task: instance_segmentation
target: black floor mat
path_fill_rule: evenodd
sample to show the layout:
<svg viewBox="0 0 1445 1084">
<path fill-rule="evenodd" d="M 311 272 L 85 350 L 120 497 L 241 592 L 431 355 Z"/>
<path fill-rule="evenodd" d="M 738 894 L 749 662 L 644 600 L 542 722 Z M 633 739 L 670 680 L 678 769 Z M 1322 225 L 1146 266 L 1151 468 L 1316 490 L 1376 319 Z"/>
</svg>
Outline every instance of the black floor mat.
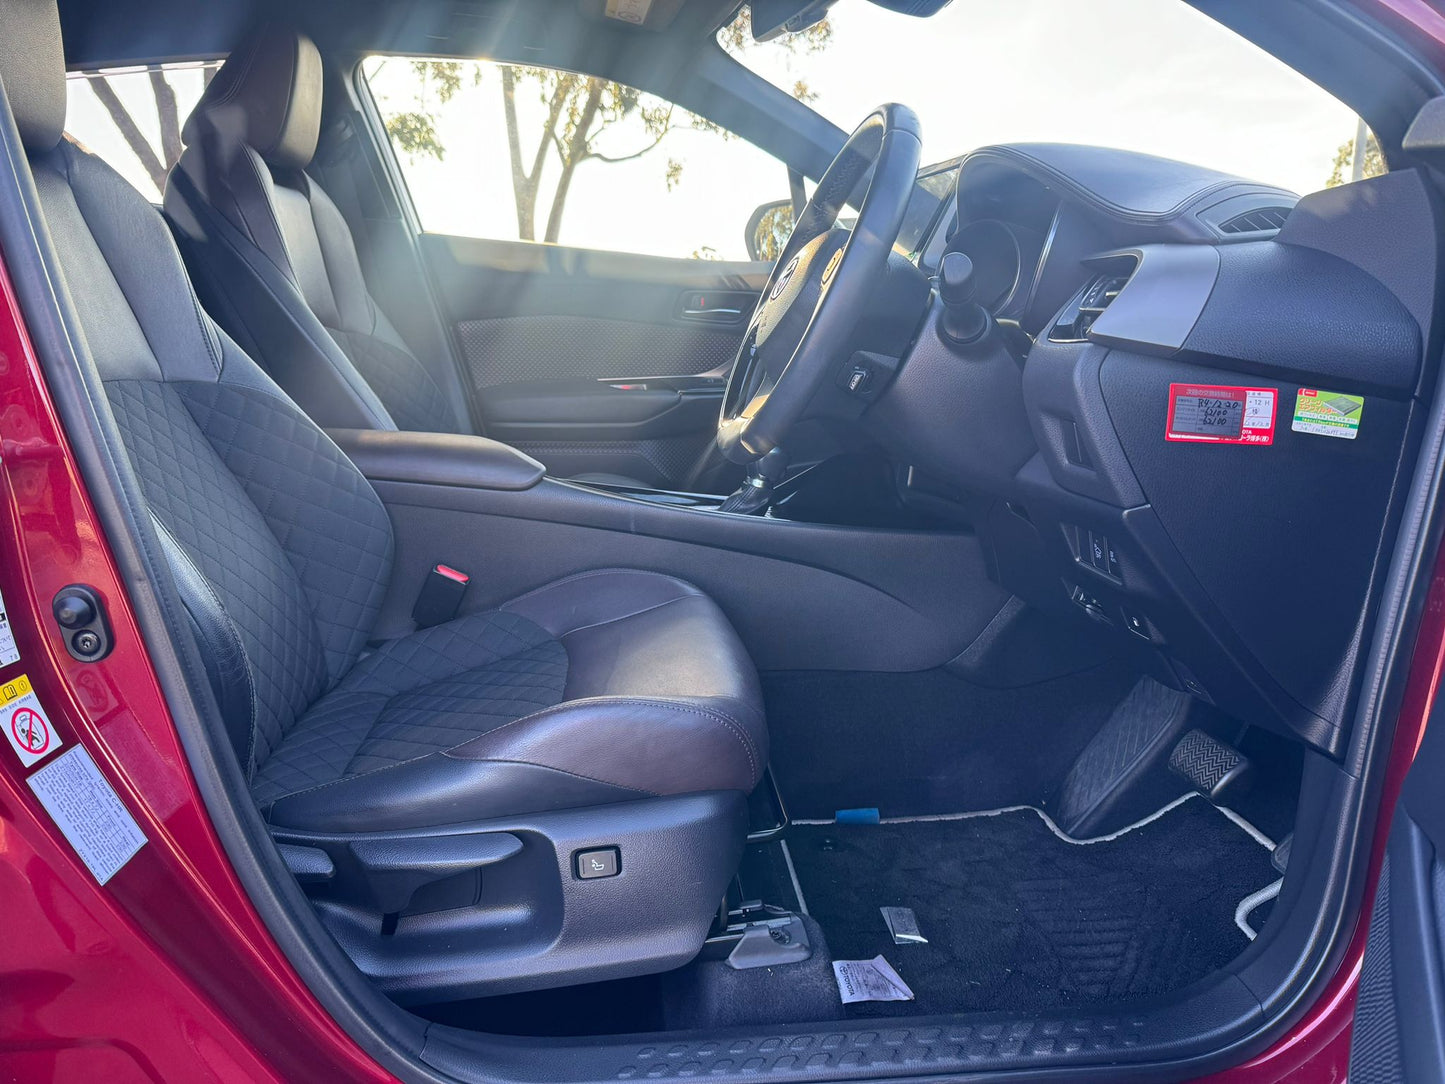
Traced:
<svg viewBox="0 0 1445 1084">
<path fill-rule="evenodd" d="M 1267 850 L 1202 799 L 1190 799 L 1158 819 L 1108 842 L 1074 845 L 1056 837 L 1038 814 L 1030 810 L 959 820 L 860 825 L 793 826 L 786 837 L 809 912 L 823 928 L 836 960 L 885 956 L 914 991 L 916 1002 L 861 1004 L 849 1007 L 852 1015 L 899 1015 L 991 1010 L 1030 1011 L 1156 996 L 1184 986 L 1229 962 L 1249 944 L 1233 920 L 1238 901 L 1276 879 Z M 894 945 L 878 909 L 886 905 L 913 907 L 927 945 Z"/>
<path fill-rule="evenodd" d="M 1120 665 L 1109 665 L 1020 688 L 996 689 L 972 684 L 942 670 L 913 673 L 777 672 L 763 674 L 773 770 L 793 818 L 830 818 L 840 809 L 877 806 L 884 816 L 929 814 L 1042 802 L 1049 797 L 1077 756 L 1138 678 Z"/>
</svg>

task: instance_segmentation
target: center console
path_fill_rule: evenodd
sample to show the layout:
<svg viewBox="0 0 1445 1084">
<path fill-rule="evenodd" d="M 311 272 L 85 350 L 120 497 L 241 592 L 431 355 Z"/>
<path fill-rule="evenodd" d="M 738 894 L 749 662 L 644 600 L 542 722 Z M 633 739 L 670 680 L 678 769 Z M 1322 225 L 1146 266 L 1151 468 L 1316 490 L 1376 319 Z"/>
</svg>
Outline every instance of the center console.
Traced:
<svg viewBox="0 0 1445 1084">
<path fill-rule="evenodd" d="M 540 464 L 506 445 L 476 436 L 343 430 L 330 433 L 371 482 L 392 513 L 397 567 L 376 628 L 379 637 L 411 631 L 412 609 L 431 570 L 440 564 L 471 574 L 459 613 L 489 610 L 537 586 L 578 572 L 615 567 L 649 568 L 694 583 L 721 604 L 761 670 L 916 671 L 953 664 L 989 630 L 988 643 L 996 641 L 1009 593 L 990 578 L 979 538 L 964 526 L 941 528 L 903 519 L 855 524 L 820 521 L 802 515 L 810 501 L 819 506 L 834 503 L 808 492 L 861 491 L 857 471 L 824 465 L 783 482 L 769 515 L 721 513 L 720 497 L 564 481 L 546 476 Z M 829 480 L 834 471 L 848 475 L 849 481 Z"/>
</svg>

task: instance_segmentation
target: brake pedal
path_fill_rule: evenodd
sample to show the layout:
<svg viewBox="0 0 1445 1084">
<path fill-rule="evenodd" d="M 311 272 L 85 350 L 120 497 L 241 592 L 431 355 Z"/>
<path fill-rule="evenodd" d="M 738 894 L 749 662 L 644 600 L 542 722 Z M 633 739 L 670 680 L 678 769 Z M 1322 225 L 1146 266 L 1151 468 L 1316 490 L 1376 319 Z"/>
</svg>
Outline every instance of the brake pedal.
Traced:
<svg viewBox="0 0 1445 1084">
<path fill-rule="evenodd" d="M 1169 768 L 1212 802 L 1219 804 L 1227 795 L 1237 793 L 1245 788 L 1252 771 L 1252 764 L 1246 756 L 1232 747 L 1217 740 L 1201 730 L 1195 729 L 1186 733 L 1175 746 L 1169 757 Z"/>
</svg>

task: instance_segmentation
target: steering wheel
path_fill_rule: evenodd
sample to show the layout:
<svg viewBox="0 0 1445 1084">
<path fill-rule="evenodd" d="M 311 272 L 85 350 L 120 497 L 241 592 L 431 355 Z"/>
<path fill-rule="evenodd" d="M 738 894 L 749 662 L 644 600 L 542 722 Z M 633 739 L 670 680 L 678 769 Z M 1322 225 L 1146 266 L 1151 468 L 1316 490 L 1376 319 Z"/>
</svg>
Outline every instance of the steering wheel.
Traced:
<svg viewBox="0 0 1445 1084">
<path fill-rule="evenodd" d="M 741 343 L 724 396 L 717 433 L 717 446 L 730 461 L 747 464 L 777 447 L 800 418 L 846 348 L 871 290 L 884 272 L 915 184 L 921 154 L 920 123 L 912 109 L 891 103 L 877 108 L 854 130 L 820 180 L 773 269 Z M 866 177 L 867 189 L 855 224 L 849 230 L 836 225 L 844 204 Z"/>
</svg>

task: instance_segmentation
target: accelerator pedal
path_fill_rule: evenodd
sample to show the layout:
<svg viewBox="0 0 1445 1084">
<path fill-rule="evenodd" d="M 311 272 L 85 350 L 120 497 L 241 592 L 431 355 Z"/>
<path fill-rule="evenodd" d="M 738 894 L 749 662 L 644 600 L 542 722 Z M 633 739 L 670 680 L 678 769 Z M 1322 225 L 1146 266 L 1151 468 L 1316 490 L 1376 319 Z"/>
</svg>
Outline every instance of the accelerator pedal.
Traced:
<svg viewBox="0 0 1445 1084">
<path fill-rule="evenodd" d="M 1171 771 L 1185 780 L 1198 792 L 1217 805 L 1245 789 L 1252 774 L 1252 764 L 1244 754 L 1198 729 L 1192 729 L 1182 737 L 1171 752 L 1168 763 Z"/>
</svg>

